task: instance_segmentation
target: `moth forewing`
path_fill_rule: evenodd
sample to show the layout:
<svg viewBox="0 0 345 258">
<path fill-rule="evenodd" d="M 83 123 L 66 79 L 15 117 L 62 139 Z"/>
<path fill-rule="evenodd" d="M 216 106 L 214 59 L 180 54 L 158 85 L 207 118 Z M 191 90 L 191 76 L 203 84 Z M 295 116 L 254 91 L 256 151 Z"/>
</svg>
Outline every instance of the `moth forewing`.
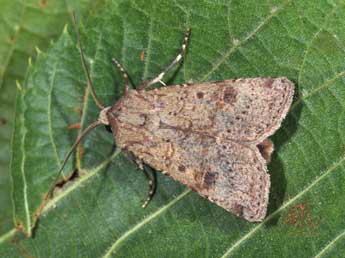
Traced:
<svg viewBox="0 0 345 258">
<path fill-rule="evenodd" d="M 163 172 L 229 211 L 250 221 L 260 221 L 265 217 L 267 208 L 270 180 L 266 164 L 273 147 L 266 138 L 272 134 L 279 127 L 291 104 L 294 88 L 293 83 L 285 78 L 254 78 L 248 79 L 229 80 L 188 85 L 179 85 L 164 87 L 149 91 L 130 91 L 127 97 L 122 100 L 118 110 L 113 110 L 112 117 L 113 123 L 116 127 L 115 140 L 119 147 L 130 151 L 152 167 Z"/>
</svg>

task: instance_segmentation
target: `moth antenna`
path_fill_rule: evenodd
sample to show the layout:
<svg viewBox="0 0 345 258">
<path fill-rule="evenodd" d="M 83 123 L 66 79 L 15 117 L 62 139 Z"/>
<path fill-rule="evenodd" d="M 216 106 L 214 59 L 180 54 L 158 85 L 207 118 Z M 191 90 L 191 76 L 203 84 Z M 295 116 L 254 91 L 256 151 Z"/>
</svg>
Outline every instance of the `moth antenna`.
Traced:
<svg viewBox="0 0 345 258">
<path fill-rule="evenodd" d="M 171 63 L 157 76 L 149 81 L 145 82 L 137 87 L 138 90 L 142 90 L 148 87 L 153 84 L 160 82 L 164 85 L 166 84 L 162 81 L 162 80 L 166 73 L 170 70 L 176 65 L 181 62 L 186 51 L 191 32 L 191 28 L 187 28 L 181 48 L 180 52 L 179 53 Z"/>
<path fill-rule="evenodd" d="M 72 146 L 69 150 L 64 159 L 52 186 L 50 188 L 47 195 L 47 198 L 49 198 L 52 194 L 55 187 L 55 185 L 57 181 L 61 175 L 64 168 L 76 147 L 78 146 L 81 141 L 87 134 L 98 126 L 102 124 L 101 122 L 97 120 L 88 126 L 78 137 Z"/>
<path fill-rule="evenodd" d="M 81 43 L 79 30 L 76 19 L 75 12 L 72 13 L 73 18 L 73 22 L 77 38 L 77 43 L 80 55 L 82 66 L 87 79 L 88 87 L 90 88 L 91 92 L 91 94 L 96 104 L 100 109 L 104 109 L 105 107 L 100 100 L 97 95 L 94 88 L 91 78 L 86 62 L 83 49 Z"/>
<path fill-rule="evenodd" d="M 126 71 L 120 63 L 114 58 L 112 60 L 113 62 L 121 73 L 124 81 L 124 95 L 126 96 L 128 94 L 129 88 L 129 83 L 128 76 Z"/>
</svg>

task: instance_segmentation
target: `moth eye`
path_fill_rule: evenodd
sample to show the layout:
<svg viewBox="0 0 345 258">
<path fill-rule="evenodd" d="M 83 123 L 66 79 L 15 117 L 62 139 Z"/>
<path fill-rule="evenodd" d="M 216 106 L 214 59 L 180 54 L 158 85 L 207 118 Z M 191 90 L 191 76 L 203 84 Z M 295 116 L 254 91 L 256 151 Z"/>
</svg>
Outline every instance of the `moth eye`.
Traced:
<svg viewBox="0 0 345 258">
<path fill-rule="evenodd" d="M 110 133 L 112 133 L 112 129 L 110 125 L 105 125 L 105 129 Z"/>
</svg>

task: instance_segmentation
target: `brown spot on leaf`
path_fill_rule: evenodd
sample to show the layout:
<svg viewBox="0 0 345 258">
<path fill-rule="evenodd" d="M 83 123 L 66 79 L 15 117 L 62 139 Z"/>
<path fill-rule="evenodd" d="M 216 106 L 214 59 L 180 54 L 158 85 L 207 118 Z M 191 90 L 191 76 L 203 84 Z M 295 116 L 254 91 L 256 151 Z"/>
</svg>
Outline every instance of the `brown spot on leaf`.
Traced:
<svg viewBox="0 0 345 258">
<path fill-rule="evenodd" d="M 225 88 L 223 92 L 223 101 L 226 103 L 231 105 L 236 102 L 237 92 L 237 90 L 231 86 L 229 86 Z"/>
<path fill-rule="evenodd" d="M 303 203 L 299 203 L 301 204 L 297 204 L 295 207 L 300 210 L 304 210 L 305 208 L 305 204 Z"/>
<path fill-rule="evenodd" d="M 46 0 L 40 0 L 39 2 L 39 6 L 42 8 L 46 8 L 48 4 L 48 1 Z"/>
<path fill-rule="evenodd" d="M 16 220 L 15 226 L 17 230 L 19 230 L 24 232 L 25 229 L 24 224 L 21 220 Z"/>
<path fill-rule="evenodd" d="M 0 117 L 0 125 L 5 125 L 7 123 L 7 119 Z"/>
<path fill-rule="evenodd" d="M 303 232 L 305 231 L 309 233 L 313 231 L 310 231 L 316 228 L 318 224 L 319 218 L 316 217 L 312 215 L 311 211 L 307 204 L 303 203 L 299 203 L 290 209 L 283 221 L 285 225 L 286 224 L 292 226 L 299 231 L 299 233 Z"/>
<path fill-rule="evenodd" d="M 75 123 L 68 126 L 68 129 L 80 129 L 81 127 L 81 126 L 80 122 L 76 123 Z"/>
<path fill-rule="evenodd" d="M 77 113 L 81 116 L 82 114 L 82 109 L 80 107 L 76 107 L 72 110 Z"/>
<path fill-rule="evenodd" d="M 140 60 L 143 61 L 144 61 L 145 57 L 145 53 L 143 50 L 140 54 Z"/>
<path fill-rule="evenodd" d="M 14 42 L 15 44 L 15 36 L 13 35 L 12 34 L 9 38 L 9 42 L 13 44 Z"/>
</svg>

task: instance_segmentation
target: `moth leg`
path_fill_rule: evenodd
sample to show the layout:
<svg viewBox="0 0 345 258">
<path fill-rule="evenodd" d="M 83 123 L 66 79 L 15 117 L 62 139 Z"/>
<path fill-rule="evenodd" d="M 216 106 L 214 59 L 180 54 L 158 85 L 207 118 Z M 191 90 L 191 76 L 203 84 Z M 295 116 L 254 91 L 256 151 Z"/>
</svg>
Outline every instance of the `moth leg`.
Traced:
<svg viewBox="0 0 345 258">
<path fill-rule="evenodd" d="M 112 60 L 113 62 L 121 73 L 124 81 L 124 95 L 127 95 L 129 90 L 129 82 L 127 73 L 121 64 L 114 58 Z"/>
<path fill-rule="evenodd" d="M 156 191 L 157 182 L 156 178 L 156 174 L 155 171 L 150 171 L 153 173 L 149 173 L 147 169 L 147 167 L 143 167 L 143 172 L 147 178 L 149 182 L 149 189 L 146 200 L 145 201 L 142 206 L 142 208 L 146 208 L 147 207 L 149 203 L 152 199 Z"/>
<path fill-rule="evenodd" d="M 131 161 L 137 165 L 141 172 L 142 171 L 143 172 L 148 181 L 149 185 L 149 189 L 146 200 L 144 202 L 142 206 L 145 209 L 153 197 L 156 191 L 157 184 L 156 173 L 155 171 L 146 166 L 144 166 L 143 162 L 135 157 L 132 153 L 128 151 L 124 151 L 124 153 L 127 157 Z M 150 169 L 151 173 L 149 171 Z"/>
<path fill-rule="evenodd" d="M 162 80 L 166 73 L 182 60 L 182 58 L 184 55 L 186 50 L 190 35 L 191 31 L 190 28 L 187 28 L 181 49 L 180 53 L 179 53 L 173 61 L 156 77 L 153 79 L 142 84 L 137 87 L 138 90 L 142 90 L 147 87 L 158 82 L 162 83 L 164 86 L 165 84 Z"/>
</svg>

